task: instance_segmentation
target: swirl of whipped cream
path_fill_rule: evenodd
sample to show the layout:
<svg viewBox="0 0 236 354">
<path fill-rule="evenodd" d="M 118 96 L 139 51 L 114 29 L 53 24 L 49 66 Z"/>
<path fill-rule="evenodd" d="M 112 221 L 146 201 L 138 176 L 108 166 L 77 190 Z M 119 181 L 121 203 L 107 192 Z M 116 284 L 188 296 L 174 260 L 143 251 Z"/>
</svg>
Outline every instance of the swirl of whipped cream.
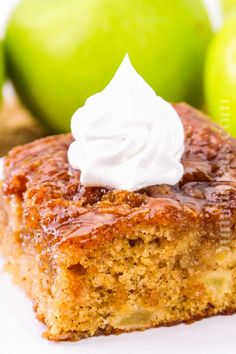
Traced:
<svg viewBox="0 0 236 354">
<path fill-rule="evenodd" d="M 85 186 L 101 186 L 111 188 L 135 191 L 145 187 L 157 184 L 167 184 L 174 185 L 180 180 L 183 174 L 183 167 L 180 162 L 184 149 L 184 132 L 182 124 L 178 115 L 171 105 L 156 95 L 154 91 L 134 69 L 127 54 L 113 79 L 104 90 L 88 98 L 84 106 L 76 111 L 72 119 L 72 133 L 75 140 L 70 146 L 68 152 L 68 158 L 72 168 L 81 170 L 81 183 Z"/>
</svg>

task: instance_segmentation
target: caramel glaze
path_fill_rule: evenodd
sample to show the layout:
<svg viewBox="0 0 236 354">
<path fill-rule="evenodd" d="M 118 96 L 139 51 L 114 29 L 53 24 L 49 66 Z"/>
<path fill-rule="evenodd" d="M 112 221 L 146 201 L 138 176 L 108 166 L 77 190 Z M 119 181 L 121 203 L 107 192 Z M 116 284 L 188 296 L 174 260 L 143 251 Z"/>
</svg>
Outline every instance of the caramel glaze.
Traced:
<svg viewBox="0 0 236 354">
<path fill-rule="evenodd" d="M 225 238 L 229 240 L 235 237 L 236 203 L 236 141 L 230 137 L 222 130 L 201 113 L 184 103 L 173 105 L 181 118 L 185 131 L 185 151 L 182 161 L 184 168 L 184 175 L 181 181 L 175 186 L 163 185 L 150 187 L 135 193 L 125 191 L 109 190 L 105 188 L 84 188 L 80 183 L 80 172 L 72 169 L 68 164 L 67 150 L 72 140 L 71 134 L 43 138 L 27 145 L 14 148 L 5 159 L 5 179 L 3 185 L 3 193 L 6 200 L 19 200 L 23 211 L 22 230 L 23 237 L 33 238 L 35 243 L 42 242 L 48 246 L 53 245 L 61 246 L 76 243 L 84 248 L 84 243 L 101 242 L 103 237 L 113 238 L 126 233 L 138 225 L 147 225 L 187 230 L 195 228 L 207 238 L 213 239 Z M 227 233 L 222 231 L 222 221 L 226 222 L 229 229 Z"/>
</svg>

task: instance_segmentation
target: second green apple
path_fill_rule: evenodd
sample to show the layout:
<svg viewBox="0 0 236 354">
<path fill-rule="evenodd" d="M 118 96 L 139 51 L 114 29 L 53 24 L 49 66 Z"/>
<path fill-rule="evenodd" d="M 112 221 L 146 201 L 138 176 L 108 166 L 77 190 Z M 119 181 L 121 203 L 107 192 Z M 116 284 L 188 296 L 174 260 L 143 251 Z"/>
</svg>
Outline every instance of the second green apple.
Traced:
<svg viewBox="0 0 236 354">
<path fill-rule="evenodd" d="M 79 106 L 83 105 L 87 97 L 103 89 L 111 79 L 126 53 L 128 53 L 135 68 L 157 92 L 167 100 L 176 101 L 184 100 L 199 106 L 202 100 L 202 71 L 205 53 L 211 34 L 210 26 L 206 12 L 200 1 L 190 0 L 121 0 L 117 1 L 111 0 L 23 0 L 18 7 L 10 20 L 7 32 L 5 46 L 9 72 L 18 91 L 23 100 L 37 116 L 41 118 L 56 131 L 68 131 L 72 114 Z"/>
<path fill-rule="evenodd" d="M 235 137 L 236 137 L 236 10 L 229 16 L 222 29 L 217 34 L 211 44 L 207 56 L 205 74 L 205 85 L 206 101 L 209 112 L 211 115 L 218 123 Z"/>
</svg>

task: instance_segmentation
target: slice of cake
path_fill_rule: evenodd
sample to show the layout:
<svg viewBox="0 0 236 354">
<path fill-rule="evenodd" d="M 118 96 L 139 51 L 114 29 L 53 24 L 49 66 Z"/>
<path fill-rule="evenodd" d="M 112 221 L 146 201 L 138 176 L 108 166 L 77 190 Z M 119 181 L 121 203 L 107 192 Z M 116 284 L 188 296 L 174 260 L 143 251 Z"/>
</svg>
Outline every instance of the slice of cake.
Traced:
<svg viewBox="0 0 236 354">
<path fill-rule="evenodd" d="M 44 336 L 51 340 L 76 340 L 93 335 L 125 332 L 184 322 L 188 323 L 201 318 L 218 314 L 229 314 L 236 311 L 236 143 L 198 111 L 185 104 L 176 104 L 175 108 L 181 118 L 185 131 L 185 152 L 183 157 L 184 175 L 180 182 L 173 187 L 168 185 L 153 186 L 136 192 L 131 192 L 98 188 L 84 188 L 80 183 L 80 173 L 69 166 L 67 155 L 68 148 L 72 141 L 71 134 L 46 138 L 12 150 L 4 160 L 4 179 L 0 187 L 0 247 L 6 261 L 6 267 L 33 300 L 37 317 L 47 325 Z"/>
</svg>

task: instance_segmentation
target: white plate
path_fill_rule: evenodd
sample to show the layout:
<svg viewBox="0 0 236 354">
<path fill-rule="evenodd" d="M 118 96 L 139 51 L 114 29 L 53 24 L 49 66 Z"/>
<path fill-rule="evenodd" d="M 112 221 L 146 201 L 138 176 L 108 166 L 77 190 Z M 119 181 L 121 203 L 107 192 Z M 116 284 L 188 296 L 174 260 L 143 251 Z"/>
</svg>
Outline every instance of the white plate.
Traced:
<svg viewBox="0 0 236 354">
<path fill-rule="evenodd" d="M 181 325 L 173 327 L 148 330 L 147 331 L 106 337 L 102 336 L 90 339 L 86 339 L 76 343 L 55 343 L 49 342 L 41 338 L 41 334 L 45 327 L 36 320 L 32 308 L 32 304 L 25 296 L 23 292 L 11 283 L 10 277 L 6 274 L 0 274 L 0 353 L 3 354 L 236 354 L 236 338 L 235 334 L 236 326 L 236 316 L 215 317 L 197 322 L 191 325 Z"/>
</svg>

